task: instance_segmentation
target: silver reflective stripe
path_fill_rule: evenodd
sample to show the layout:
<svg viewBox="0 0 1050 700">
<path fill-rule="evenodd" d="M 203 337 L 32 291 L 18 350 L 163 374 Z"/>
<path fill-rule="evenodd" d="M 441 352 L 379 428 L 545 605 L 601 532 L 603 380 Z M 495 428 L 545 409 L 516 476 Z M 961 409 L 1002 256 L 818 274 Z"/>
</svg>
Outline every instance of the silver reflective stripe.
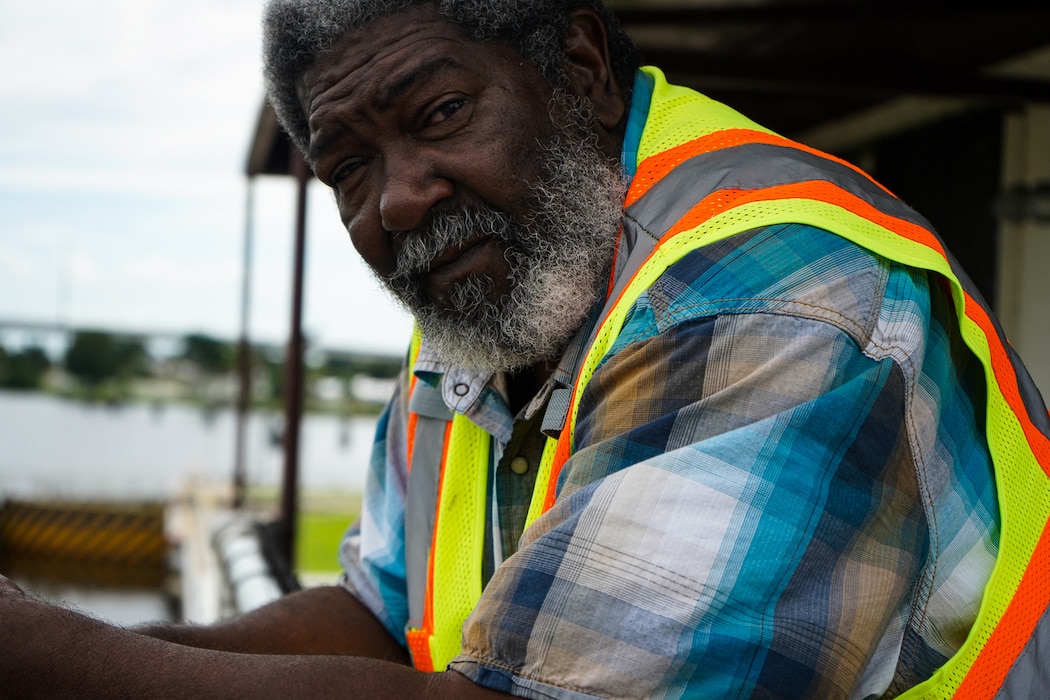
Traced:
<svg viewBox="0 0 1050 700">
<path fill-rule="evenodd" d="M 1029 700 L 1050 697 L 1050 624 L 1049 611 L 1044 611 L 1043 615 L 1021 653 L 1006 677 L 995 698 L 1002 700 Z"/>
<path fill-rule="evenodd" d="M 667 231 L 663 230 L 654 233 L 643 228 L 628 213 L 623 222 L 623 239 L 621 243 L 628 246 L 628 253 L 619 263 L 616 280 L 599 317 L 604 318 L 615 304 L 623 290 L 656 247 L 660 236 Z M 594 332 L 598 331 L 596 326 Z"/>
<path fill-rule="evenodd" d="M 795 148 L 767 144 L 751 143 L 697 155 L 677 166 L 672 175 L 663 178 L 627 210 L 628 216 L 636 220 L 641 227 L 659 237 L 674 226 L 688 211 L 710 193 L 723 189 L 756 189 L 811 180 L 830 182 L 866 201 L 889 215 L 932 229 L 928 221 L 874 183 L 847 166 L 821 156 Z"/>
<path fill-rule="evenodd" d="M 440 391 L 420 381 L 416 381 L 408 409 L 418 415 L 414 436 L 412 462 L 408 479 L 405 516 L 405 555 L 407 586 L 409 605 L 409 627 L 422 627 L 427 581 L 428 559 L 432 538 L 441 461 L 446 430 L 452 414 L 442 400 Z"/>
</svg>

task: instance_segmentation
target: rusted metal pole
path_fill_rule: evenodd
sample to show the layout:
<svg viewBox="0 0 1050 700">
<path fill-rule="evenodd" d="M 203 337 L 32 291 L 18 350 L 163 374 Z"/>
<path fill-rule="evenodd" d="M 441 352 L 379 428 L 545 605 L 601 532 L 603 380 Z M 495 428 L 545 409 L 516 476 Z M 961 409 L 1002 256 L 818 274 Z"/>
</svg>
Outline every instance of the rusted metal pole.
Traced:
<svg viewBox="0 0 1050 700">
<path fill-rule="evenodd" d="M 292 300 L 291 326 L 284 366 L 284 432 L 283 436 L 284 466 L 280 513 L 280 548 L 287 561 L 289 570 L 294 571 L 295 538 L 298 509 L 298 486 L 300 430 L 303 405 L 304 343 L 302 331 L 303 280 L 306 228 L 307 185 L 311 174 L 301 154 L 291 145 L 291 169 L 298 185 Z"/>
</svg>

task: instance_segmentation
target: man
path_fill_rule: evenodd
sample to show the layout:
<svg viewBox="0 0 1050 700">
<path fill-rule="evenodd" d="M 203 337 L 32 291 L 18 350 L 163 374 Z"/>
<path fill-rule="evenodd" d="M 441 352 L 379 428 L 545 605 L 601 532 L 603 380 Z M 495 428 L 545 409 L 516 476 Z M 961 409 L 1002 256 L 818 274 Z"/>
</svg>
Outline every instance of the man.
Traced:
<svg viewBox="0 0 1050 700">
<path fill-rule="evenodd" d="M 1039 397 L 921 218 L 852 167 L 777 136 L 691 91 L 669 85 L 655 68 L 635 73 L 631 45 L 598 1 L 412 2 L 273 0 L 267 10 L 267 87 L 280 119 L 334 195 L 353 245 L 419 322 L 405 374 L 379 426 L 362 518 L 343 542 L 343 585 L 309 590 L 218 626 L 118 630 L 27 599 L 8 585 L 0 599 L 0 633 L 6 641 L 0 686 L 19 694 L 403 697 L 649 697 L 871 697 L 914 691 L 968 697 L 1028 693 L 1039 680 L 1038 653 L 1021 653 L 1048 604 L 1040 536 L 1050 507 L 1046 482 L 1047 415 Z"/>
</svg>

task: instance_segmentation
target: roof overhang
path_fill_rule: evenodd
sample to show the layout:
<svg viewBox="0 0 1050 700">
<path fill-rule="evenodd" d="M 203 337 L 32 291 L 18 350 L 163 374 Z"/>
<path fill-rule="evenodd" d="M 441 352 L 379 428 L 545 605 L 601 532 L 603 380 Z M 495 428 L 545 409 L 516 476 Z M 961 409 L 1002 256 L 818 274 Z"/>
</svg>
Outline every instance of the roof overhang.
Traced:
<svg viewBox="0 0 1050 700">
<path fill-rule="evenodd" d="M 868 0 L 848 3 L 832 0 L 610 0 L 609 4 L 638 44 L 644 61 L 661 67 L 673 82 L 693 87 L 730 105 L 776 132 L 831 150 L 847 148 L 966 109 L 997 104 L 1007 108 L 1033 102 L 1050 103 L 1050 3 L 1008 2 Z M 247 174 L 289 174 L 289 146 L 269 106 L 262 106 L 247 165 Z"/>
</svg>

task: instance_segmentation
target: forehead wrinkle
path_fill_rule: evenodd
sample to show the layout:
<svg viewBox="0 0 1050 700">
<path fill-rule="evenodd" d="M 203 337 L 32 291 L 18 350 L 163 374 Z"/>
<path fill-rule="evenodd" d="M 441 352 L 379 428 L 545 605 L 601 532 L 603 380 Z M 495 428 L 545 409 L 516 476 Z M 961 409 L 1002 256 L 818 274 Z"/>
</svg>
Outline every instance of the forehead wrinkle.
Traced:
<svg viewBox="0 0 1050 700">
<path fill-rule="evenodd" d="M 353 97 L 355 93 L 367 91 L 372 84 L 376 93 L 381 93 L 384 84 L 406 72 L 404 68 L 411 72 L 418 69 L 412 67 L 413 61 L 419 56 L 428 54 L 441 54 L 440 44 L 461 44 L 465 38 L 446 36 L 435 37 L 427 33 L 427 26 L 406 30 L 404 34 L 388 41 L 377 47 L 369 47 L 367 41 L 356 43 L 351 34 L 345 40 L 349 45 L 333 63 L 318 76 L 317 82 L 322 85 L 321 92 L 315 96 L 339 99 Z M 393 67 L 385 73 L 376 74 L 375 65 L 393 61 Z M 360 76 L 361 70 L 370 70 L 369 80 L 362 81 Z M 451 65 L 461 66 L 461 64 L 446 56 L 444 62 Z M 388 101 L 392 88 L 386 88 L 383 101 Z M 332 52 L 339 52 L 338 45 Z"/>
<path fill-rule="evenodd" d="M 429 79 L 435 74 L 449 68 L 463 68 L 461 63 L 448 56 L 441 56 L 434 60 L 425 63 L 417 67 L 406 75 L 402 76 L 391 85 L 387 86 L 375 102 L 376 111 L 383 112 L 389 110 L 394 101 L 408 91 L 414 84 Z"/>
<path fill-rule="evenodd" d="M 455 70 L 466 68 L 461 62 L 449 56 L 440 56 L 432 60 L 411 68 L 405 75 L 394 74 L 395 81 L 391 85 L 377 87 L 378 96 L 373 99 L 373 106 L 376 112 L 382 114 L 388 112 L 393 106 L 394 102 L 414 85 L 428 79 L 434 75 L 449 69 Z M 339 130 L 333 131 L 325 129 L 325 133 L 311 139 L 309 150 L 310 161 L 315 162 L 339 135 Z M 360 84 L 351 82 L 343 97 L 352 97 L 354 92 L 360 88 Z M 340 87 L 338 83 L 329 90 L 324 91 L 322 95 Z M 351 76 L 348 74 L 341 83 Z"/>
<path fill-rule="evenodd" d="M 359 80 L 359 71 L 373 63 L 384 60 L 396 60 L 397 55 L 409 50 L 418 41 L 404 37 L 393 44 L 355 64 L 342 70 L 335 66 L 323 72 L 316 81 L 321 89 L 312 96 L 309 112 L 311 119 L 327 112 L 332 103 L 355 99 L 356 95 L 362 95 L 361 100 L 368 101 L 368 92 L 372 93 L 370 107 L 378 114 L 388 113 L 397 100 L 414 86 L 444 71 L 470 70 L 463 62 L 447 54 L 443 54 L 413 65 L 413 59 L 420 54 L 415 53 L 403 64 L 386 74 L 373 75 L 372 80 Z M 336 108 L 342 115 L 338 120 L 339 124 L 330 123 L 318 133 L 314 134 L 308 147 L 308 158 L 311 163 L 316 163 L 334 141 L 338 140 L 345 129 L 345 121 L 349 115 L 344 110 Z M 328 82 L 325 77 L 335 71 L 340 75 Z M 444 41 L 458 43 L 457 39 L 445 37 Z M 431 40 L 423 38 L 423 42 L 432 45 Z M 314 105 L 323 100 L 325 104 L 320 107 Z"/>
</svg>

